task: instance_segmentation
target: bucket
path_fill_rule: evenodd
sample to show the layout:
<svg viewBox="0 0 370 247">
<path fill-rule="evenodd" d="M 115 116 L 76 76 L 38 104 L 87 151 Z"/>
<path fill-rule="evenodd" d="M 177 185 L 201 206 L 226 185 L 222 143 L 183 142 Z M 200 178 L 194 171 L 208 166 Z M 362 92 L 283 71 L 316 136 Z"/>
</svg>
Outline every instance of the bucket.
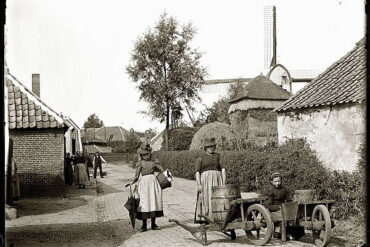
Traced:
<svg viewBox="0 0 370 247">
<path fill-rule="evenodd" d="M 241 194 L 239 185 L 235 184 L 227 184 L 229 185 L 213 186 L 212 189 L 211 203 L 212 207 L 212 216 L 213 220 L 217 222 L 221 222 L 225 220 L 227 212 L 229 211 L 231 201 L 241 198 Z"/>
<path fill-rule="evenodd" d="M 311 202 L 315 200 L 315 191 L 314 189 L 310 189 L 308 190 L 295 190 L 294 199 L 295 201 L 302 202 Z"/>
</svg>

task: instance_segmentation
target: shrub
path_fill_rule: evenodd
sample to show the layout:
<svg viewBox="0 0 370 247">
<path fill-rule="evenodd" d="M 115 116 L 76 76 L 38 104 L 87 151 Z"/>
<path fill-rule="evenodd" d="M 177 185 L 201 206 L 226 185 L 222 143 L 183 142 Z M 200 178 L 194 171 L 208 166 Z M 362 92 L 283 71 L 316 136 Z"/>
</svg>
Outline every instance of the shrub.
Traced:
<svg viewBox="0 0 370 247">
<path fill-rule="evenodd" d="M 180 128 L 170 129 L 168 131 L 168 142 L 169 140 L 168 147 L 169 151 L 182 150 L 188 150 L 192 141 L 192 139 L 195 133 L 199 128 L 183 127 L 178 127 Z M 165 142 L 162 142 L 162 150 L 165 150 Z"/>
<path fill-rule="evenodd" d="M 257 191 L 263 195 L 270 186 L 269 177 L 274 172 L 280 172 L 283 176 L 283 183 L 293 195 L 294 190 L 303 189 L 315 189 L 316 193 L 317 199 L 334 199 L 337 205 L 333 209 L 333 216 L 338 219 L 342 219 L 349 214 L 360 214 L 364 212 L 364 190 L 363 183 L 358 180 L 359 172 L 350 173 L 346 172 L 333 172 L 326 169 L 318 159 L 316 153 L 310 149 L 309 145 L 303 139 L 297 140 L 289 140 L 282 145 L 277 146 L 273 143 L 260 147 L 251 145 L 246 147 L 244 151 L 218 151 L 221 155 L 221 165 L 227 170 L 227 183 L 232 184 L 239 184 L 242 191 Z M 158 158 L 165 169 L 170 169 L 174 176 L 190 179 L 194 179 L 195 163 L 196 159 L 204 151 L 198 150 L 193 150 L 189 151 L 173 151 L 165 152 L 163 151 L 153 152 L 153 158 Z"/>
<path fill-rule="evenodd" d="M 109 163 L 116 162 L 132 163 L 135 164 L 138 160 L 138 155 L 135 153 L 105 153 L 101 154 L 105 160 Z"/>
</svg>

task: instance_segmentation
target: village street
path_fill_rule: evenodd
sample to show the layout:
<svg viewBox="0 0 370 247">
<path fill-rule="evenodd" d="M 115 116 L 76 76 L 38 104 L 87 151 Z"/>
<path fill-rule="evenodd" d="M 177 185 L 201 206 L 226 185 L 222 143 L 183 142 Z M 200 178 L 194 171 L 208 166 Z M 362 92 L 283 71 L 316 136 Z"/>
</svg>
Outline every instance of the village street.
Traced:
<svg viewBox="0 0 370 247">
<path fill-rule="evenodd" d="M 8 244 L 15 244 L 12 246 L 123 246 L 127 247 L 144 246 L 201 246 L 189 232 L 168 221 L 172 218 L 190 222 L 194 215 L 195 195 L 195 182 L 176 177 L 171 188 L 164 190 L 164 209 L 165 217 L 158 219 L 158 223 L 163 229 L 159 231 L 150 231 L 143 233 L 138 232 L 141 222 L 136 220 L 136 229 L 132 230 L 129 220 L 128 211 L 123 207 L 130 192 L 124 186 L 134 174 L 134 169 L 122 164 L 106 164 L 104 168 L 108 175 L 102 179 L 98 178 L 96 185 L 93 181 L 86 190 L 70 189 L 66 198 L 21 199 L 18 203 L 20 217 L 14 220 L 7 221 L 7 230 Z M 217 232 L 212 232 L 208 235 L 210 246 L 252 246 L 242 231 L 237 231 L 237 239 L 233 241 L 227 238 L 224 234 Z M 289 241 L 284 244 L 278 240 L 274 239 L 266 246 L 315 246 L 310 243 L 310 235 L 306 235 L 303 241 Z"/>
</svg>

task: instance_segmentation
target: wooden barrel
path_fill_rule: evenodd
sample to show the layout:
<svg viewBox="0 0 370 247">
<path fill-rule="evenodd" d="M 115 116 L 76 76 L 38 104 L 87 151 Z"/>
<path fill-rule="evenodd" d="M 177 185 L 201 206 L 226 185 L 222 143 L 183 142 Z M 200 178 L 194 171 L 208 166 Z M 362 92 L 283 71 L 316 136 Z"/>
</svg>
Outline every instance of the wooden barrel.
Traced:
<svg viewBox="0 0 370 247">
<path fill-rule="evenodd" d="M 300 202 L 311 202 L 315 200 L 315 190 L 313 189 L 309 189 L 311 190 L 295 190 L 294 200 Z"/>
<path fill-rule="evenodd" d="M 239 185 L 233 184 L 227 184 L 229 185 L 213 186 L 212 189 L 211 203 L 212 211 L 212 217 L 214 221 L 219 222 L 224 221 L 226 217 L 226 215 L 230 208 L 230 202 L 233 200 L 241 198 L 241 194 L 240 190 Z"/>
</svg>

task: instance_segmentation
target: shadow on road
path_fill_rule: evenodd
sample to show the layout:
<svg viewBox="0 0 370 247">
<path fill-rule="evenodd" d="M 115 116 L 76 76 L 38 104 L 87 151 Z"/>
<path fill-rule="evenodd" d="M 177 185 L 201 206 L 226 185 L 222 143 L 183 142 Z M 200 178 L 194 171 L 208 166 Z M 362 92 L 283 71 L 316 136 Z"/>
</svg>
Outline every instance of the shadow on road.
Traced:
<svg viewBox="0 0 370 247">
<path fill-rule="evenodd" d="M 135 233 L 129 224 L 129 220 L 117 220 L 103 223 L 88 223 L 66 224 L 56 224 L 38 225 L 22 227 L 16 227 L 8 228 L 6 233 L 8 245 L 14 243 L 14 247 L 19 246 L 119 246 L 113 243 L 121 243 Z M 99 245 L 92 245 L 95 241 Z"/>
</svg>

